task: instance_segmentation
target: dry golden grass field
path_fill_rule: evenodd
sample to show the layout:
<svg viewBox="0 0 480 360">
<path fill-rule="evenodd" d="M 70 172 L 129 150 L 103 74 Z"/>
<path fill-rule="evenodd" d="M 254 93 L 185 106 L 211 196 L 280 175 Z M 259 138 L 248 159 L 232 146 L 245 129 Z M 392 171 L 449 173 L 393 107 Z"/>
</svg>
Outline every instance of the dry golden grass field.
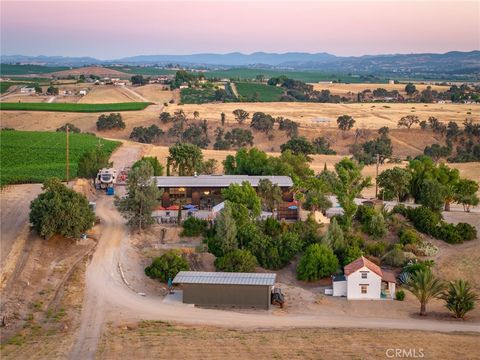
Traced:
<svg viewBox="0 0 480 360">
<path fill-rule="evenodd" d="M 157 84 L 150 84 L 138 87 L 131 87 L 132 90 L 138 93 L 147 99 L 155 103 L 162 104 L 166 102 L 167 104 L 173 97 L 173 92 L 164 90 L 165 86 Z"/>
<path fill-rule="evenodd" d="M 135 96 L 125 90 L 121 87 L 111 85 L 109 86 L 92 86 L 90 91 L 77 102 L 82 103 L 88 103 L 92 104 L 103 103 L 111 103 L 134 102 L 141 102 L 142 100 L 137 96 Z"/>
<path fill-rule="evenodd" d="M 399 119 L 406 115 L 416 115 L 422 120 L 426 120 L 431 116 L 435 116 L 441 121 L 454 121 L 460 123 L 464 121 L 467 117 L 473 119 L 473 121 L 480 122 L 480 104 L 424 104 L 416 103 L 412 104 L 390 103 L 363 103 L 345 104 L 315 103 L 282 102 L 278 103 L 234 103 L 204 104 L 198 105 L 192 104 L 168 107 L 172 112 L 179 108 L 183 109 L 187 113 L 191 114 L 195 111 L 199 112 L 201 118 L 219 121 L 221 112 L 226 113 L 228 122 L 235 122 L 232 111 L 239 108 L 246 110 L 251 114 L 258 111 L 268 113 L 275 117 L 282 116 L 300 122 L 303 126 L 337 127 L 336 120 L 339 116 L 346 114 L 351 115 L 356 121 L 355 127 L 378 129 L 383 126 L 396 127 Z"/>
<path fill-rule="evenodd" d="M 118 327 L 110 326 L 104 334 L 97 353 L 96 359 L 137 359 L 144 358 L 176 359 L 275 359 L 380 359 L 387 358 L 387 349 L 415 349 L 418 358 L 422 351 L 424 359 L 479 359 L 477 348 L 478 335 L 467 333 L 444 333 L 396 330 L 328 329 L 253 330 L 249 331 L 220 329 L 212 327 L 191 327 L 159 322 L 141 322 Z"/>
<path fill-rule="evenodd" d="M 350 93 L 358 93 L 363 91 L 367 89 L 373 90 L 378 88 L 382 88 L 391 91 L 395 90 L 399 91 L 401 95 L 406 95 L 405 90 L 406 84 L 393 84 L 371 83 L 352 83 L 348 84 L 344 83 L 334 83 L 330 84 L 314 83 L 309 84 L 314 86 L 314 90 L 329 90 L 332 94 L 339 95 L 344 95 Z M 426 90 L 427 86 L 431 86 L 432 90 L 443 92 L 449 89 L 450 86 L 433 85 L 423 84 L 415 84 L 417 91 L 421 91 Z"/>
</svg>

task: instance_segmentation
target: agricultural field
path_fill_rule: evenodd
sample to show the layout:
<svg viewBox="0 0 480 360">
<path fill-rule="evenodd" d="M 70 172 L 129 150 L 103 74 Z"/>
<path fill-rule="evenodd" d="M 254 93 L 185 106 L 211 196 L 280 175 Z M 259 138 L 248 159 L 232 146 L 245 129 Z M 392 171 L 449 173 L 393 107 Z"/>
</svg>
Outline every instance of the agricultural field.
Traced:
<svg viewBox="0 0 480 360">
<path fill-rule="evenodd" d="M 60 77 L 74 76 L 78 76 L 82 75 L 86 76 L 91 75 L 112 77 L 125 78 L 130 78 L 129 74 L 124 73 L 120 71 L 110 69 L 106 67 L 98 66 L 91 66 L 89 67 L 70 68 L 59 71 L 52 72 L 52 75 Z"/>
<path fill-rule="evenodd" d="M 203 74 L 208 78 L 227 78 L 243 80 L 250 80 L 255 79 L 258 75 L 262 75 L 267 78 L 276 77 L 283 75 L 293 79 L 305 82 L 332 81 L 338 81 L 352 83 L 360 83 L 368 81 L 383 82 L 387 83 L 387 79 L 382 79 L 377 77 L 369 78 L 371 77 L 354 76 L 343 74 L 330 74 L 312 71 L 295 71 L 273 70 L 260 69 L 238 68 L 230 68 L 232 69 L 208 71 Z"/>
<path fill-rule="evenodd" d="M 118 103 L 137 102 L 142 100 L 136 96 L 134 96 L 120 87 L 114 86 L 93 86 L 88 93 L 79 100 L 78 103 L 89 104 L 101 104 Z"/>
<path fill-rule="evenodd" d="M 154 102 L 158 104 L 162 104 L 169 101 L 173 99 L 174 95 L 173 91 L 167 90 L 168 86 L 163 85 L 159 84 L 150 84 L 137 87 L 133 87 L 132 90 L 139 94 L 150 101 Z"/>
<path fill-rule="evenodd" d="M 200 104 L 209 103 L 215 100 L 215 88 L 184 88 L 186 89 L 181 89 L 180 94 L 181 98 L 181 102 L 185 104 Z"/>
<path fill-rule="evenodd" d="M 0 69 L 0 76 L 17 75 L 46 74 L 54 72 L 66 70 L 71 69 L 70 67 L 62 66 L 54 66 L 32 65 L 28 65 L 6 64 L 1 64 Z"/>
<path fill-rule="evenodd" d="M 349 93 L 358 93 L 368 89 L 373 90 L 378 88 L 382 88 L 390 91 L 397 90 L 401 95 L 406 95 L 405 89 L 406 83 L 398 84 L 372 83 L 330 83 L 332 84 L 325 83 L 321 84 L 317 83 L 312 83 L 314 89 L 319 91 L 324 90 L 329 90 L 332 94 L 337 95 L 345 95 Z M 415 84 L 417 90 L 421 92 L 427 88 L 427 86 L 431 86 L 433 91 L 443 92 L 448 90 L 450 86 L 435 85 L 421 84 Z"/>
<path fill-rule="evenodd" d="M 65 132 L 35 132 L 9 131 L 1 130 L 0 134 L 1 146 L 0 151 L 1 169 L 0 182 L 2 186 L 9 184 L 42 182 L 49 177 L 57 177 L 65 180 L 66 136 Z M 69 153 L 70 177 L 74 178 L 77 174 L 77 162 L 81 155 L 86 151 L 100 145 L 109 154 L 121 144 L 119 142 L 106 140 L 87 134 L 69 134 Z"/>
<path fill-rule="evenodd" d="M 176 71 L 172 70 L 154 67 L 146 66 L 110 66 L 107 68 L 114 70 L 133 75 L 135 74 L 140 75 L 147 76 L 170 75 L 174 75 Z"/>
<path fill-rule="evenodd" d="M 98 112 L 121 111 L 136 111 L 145 109 L 151 103 L 143 102 L 134 102 L 116 103 L 96 104 L 74 103 L 12 103 L 2 102 L 0 105 L 0 110 L 38 111 L 67 112 Z"/>
<path fill-rule="evenodd" d="M 275 102 L 280 100 L 280 98 L 284 92 L 282 88 L 277 87 L 263 84 L 243 82 L 235 83 L 239 96 L 243 97 L 247 99 L 253 99 L 255 96 L 257 101 L 264 102 Z"/>
</svg>

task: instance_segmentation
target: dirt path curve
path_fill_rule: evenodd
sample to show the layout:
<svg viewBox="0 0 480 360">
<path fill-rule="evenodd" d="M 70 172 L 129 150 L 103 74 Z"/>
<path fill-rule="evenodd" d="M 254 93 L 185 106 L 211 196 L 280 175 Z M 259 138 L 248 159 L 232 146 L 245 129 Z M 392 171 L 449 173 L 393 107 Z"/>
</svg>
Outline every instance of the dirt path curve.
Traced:
<svg viewBox="0 0 480 360">
<path fill-rule="evenodd" d="M 140 99 L 144 102 L 154 102 L 150 100 L 149 100 L 137 92 L 125 86 L 121 88 L 121 89 Z"/>
<path fill-rule="evenodd" d="M 230 87 L 235 97 L 237 98 L 239 97 L 238 92 L 236 86 L 237 85 L 233 82 L 230 82 Z"/>
</svg>

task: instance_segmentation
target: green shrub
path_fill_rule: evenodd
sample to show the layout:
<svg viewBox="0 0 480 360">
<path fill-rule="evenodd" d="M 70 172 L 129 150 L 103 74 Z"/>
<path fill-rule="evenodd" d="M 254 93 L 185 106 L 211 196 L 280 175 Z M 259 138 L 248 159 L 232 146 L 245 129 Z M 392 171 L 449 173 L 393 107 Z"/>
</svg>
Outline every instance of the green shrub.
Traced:
<svg viewBox="0 0 480 360">
<path fill-rule="evenodd" d="M 396 245 L 395 245 L 393 249 L 386 253 L 382 259 L 382 263 L 383 262 L 388 265 L 396 267 L 399 267 L 404 265 L 406 261 L 406 257 L 404 252 L 401 247 L 402 246 Z"/>
<path fill-rule="evenodd" d="M 191 216 L 184 221 L 182 225 L 183 229 L 180 235 L 180 236 L 191 237 L 196 236 L 205 235 L 208 229 L 208 225 L 209 225 L 208 221 Z"/>
<path fill-rule="evenodd" d="M 422 206 L 420 207 L 407 209 L 407 216 L 414 225 L 418 230 L 428 234 L 432 234 L 435 230 L 436 225 L 441 221 L 441 216 L 439 213 L 435 212 L 428 208 Z"/>
<path fill-rule="evenodd" d="M 376 212 L 372 217 L 363 224 L 362 229 L 364 232 L 376 239 L 379 239 L 386 235 L 387 231 L 387 229 L 383 215 L 380 213 Z"/>
<path fill-rule="evenodd" d="M 422 241 L 421 237 L 417 234 L 417 232 L 412 229 L 406 228 L 404 228 L 400 230 L 399 235 L 400 239 L 400 243 L 403 245 L 411 244 L 416 245 L 420 244 Z"/>
<path fill-rule="evenodd" d="M 244 250 L 236 249 L 215 260 L 215 266 L 218 271 L 233 272 L 253 272 L 257 264 L 257 261 L 254 255 L 251 254 L 248 250 Z"/>
<path fill-rule="evenodd" d="M 374 242 L 372 243 L 368 243 L 365 248 L 365 250 L 366 254 L 371 255 L 376 257 L 380 257 L 384 255 L 386 250 L 386 244 L 383 242 Z"/>
<path fill-rule="evenodd" d="M 395 294 L 395 299 L 399 301 L 404 301 L 405 297 L 405 292 L 402 290 L 397 290 Z"/>
<path fill-rule="evenodd" d="M 469 241 L 473 240 L 477 238 L 477 232 L 476 228 L 471 225 L 470 224 L 461 222 L 456 225 L 456 228 L 460 236 L 463 240 L 464 241 Z"/>
<path fill-rule="evenodd" d="M 409 263 L 403 267 L 403 272 L 410 273 L 414 273 L 418 271 L 425 271 L 432 268 L 435 264 L 434 260 L 427 260 L 423 261 L 417 261 Z"/>
<path fill-rule="evenodd" d="M 301 258 L 297 267 L 297 278 L 300 280 L 312 281 L 332 275 L 337 271 L 338 265 L 338 260 L 331 249 L 322 244 L 314 244 L 309 246 Z"/>
<path fill-rule="evenodd" d="M 173 279 L 179 271 L 185 271 L 189 270 L 189 265 L 187 261 L 183 258 L 181 256 L 178 250 L 171 250 L 161 256 L 154 259 L 151 265 L 145 268 L 145 274 L 151 278 L 155 279 L 159 279 L 164 282 L 167 282 L 169 278 Z"/>
</svg>

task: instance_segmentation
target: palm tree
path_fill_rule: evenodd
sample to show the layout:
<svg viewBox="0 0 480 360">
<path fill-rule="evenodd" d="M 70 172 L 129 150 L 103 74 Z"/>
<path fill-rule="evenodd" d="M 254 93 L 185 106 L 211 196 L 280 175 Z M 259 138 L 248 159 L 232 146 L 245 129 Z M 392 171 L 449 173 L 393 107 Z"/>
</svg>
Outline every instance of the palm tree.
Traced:
<svg viewBox="0 0 480 360">
<path fill-rule="evenodd" d="M 420 302 L 420 315 L 425 317 L 426 313 L 426 306 L 429 301 L 434 298 L 438 298 L 441 296 L 444 286 L 441 280 L 437 278 L 432 274 L 431 270 L 427 268 L 418 270 L 411 275 L 409 280 L 406 285 L 406 288 L 415 295 Z"/>
<path fill-rule="evenodd" d="M 478 295 L 472 291 L 470 283 L 466 281 L 462 280 L 456 280 L 449 283 L 446 290 L 442 294 L 441 298 L 446 302 L 446 307 L 453 313 L 456 318 L 464 319 L 466 313 L 474 309 L 475 305 L 475 301 L 478 300 Z"/>
</svg>

